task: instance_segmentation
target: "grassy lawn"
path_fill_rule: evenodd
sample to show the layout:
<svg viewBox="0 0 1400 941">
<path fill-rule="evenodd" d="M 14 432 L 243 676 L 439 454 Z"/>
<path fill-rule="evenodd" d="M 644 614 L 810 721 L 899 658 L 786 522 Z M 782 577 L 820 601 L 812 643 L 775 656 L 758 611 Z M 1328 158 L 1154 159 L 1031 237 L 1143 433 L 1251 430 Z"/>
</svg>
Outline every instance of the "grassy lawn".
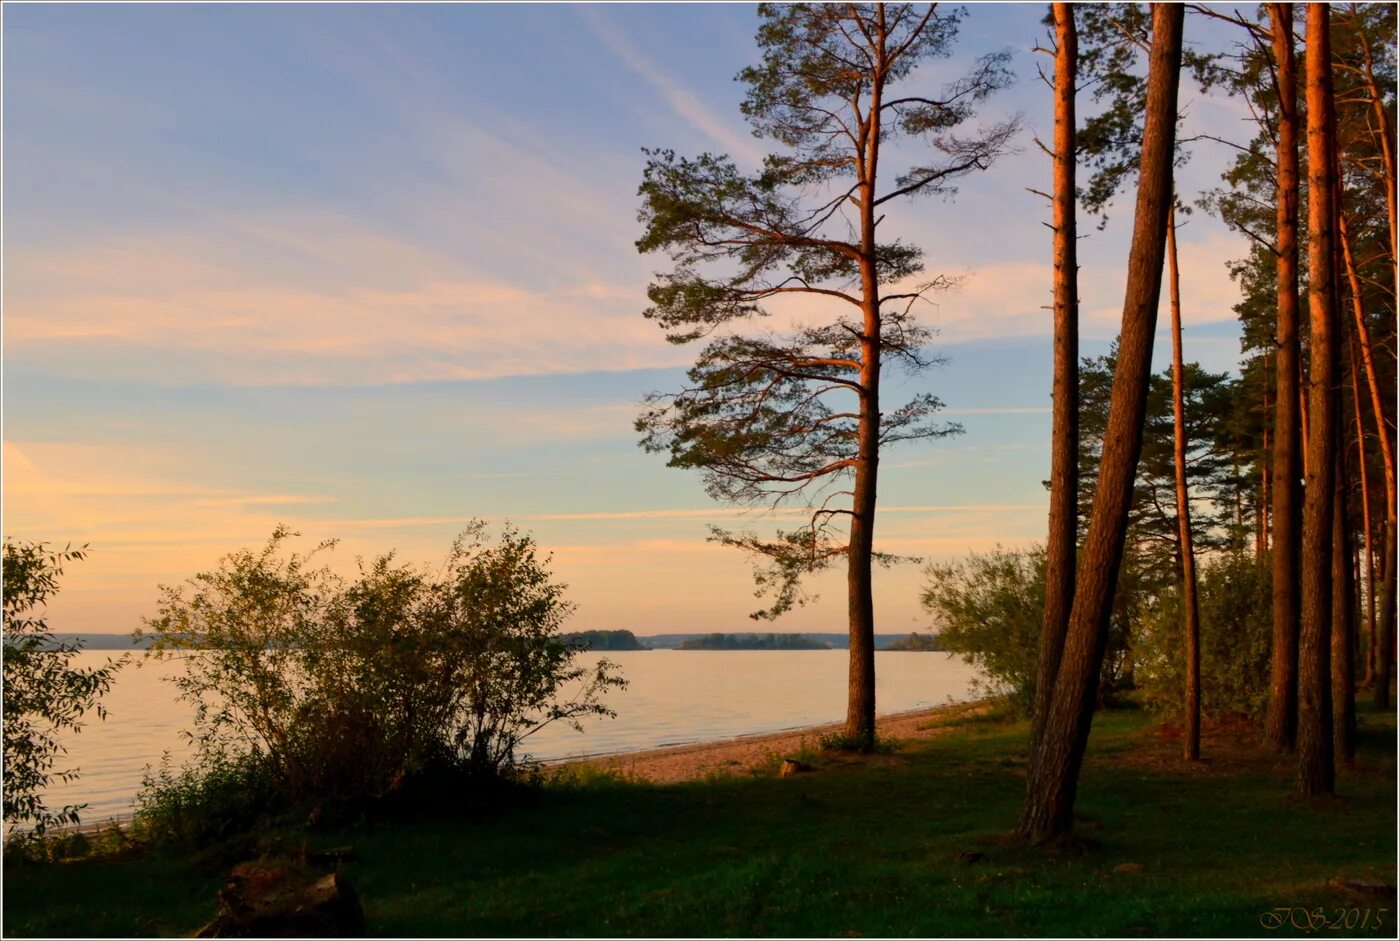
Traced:
<svg viewBox="0 0 1400 941">
<path fill-rule="evenodd" d="M 1259 753 L 1254 731 L 1208 731 L 1199 767 L 1177 761 L 1178 743 L 1133 709 L 1097 716 L 1078 799 L 1080 847 L 1057 856 L 1029 850 L 1007 840 L 1023 791 L 1025 723 L 972 715 L 951 719 L 948 733 L 865 759 L 817 757 L 817 771 L 792 777 L 736 776 L 665 787 L 604 778 L 547 786 L 533 802 L 480 819 L 398 821 L 309 834 L 312 845 L 354 844 L 356 856 L 344 869 L 362 898 L 371 933 L 396 936 L 435 935 L 1298 935 L 1297 927 L 1261 927 L 1260 915 L 1281 906 L 1324 910 L 1330 922 L 1351 909 L 1372 910 L 1370 931 L 1318 928 L 1318 935 L 1396 935 L 1396 895 L 1365 896 L 1329 884 L 1338 879 L 1396 882 L 1395 715 L 1363 711 L 1359 768 L 1340 777 L 1337 800 L 1310 804 L 1291 798 L 1292 764 Z M 132 935 L 189 933 L 211 917 L 228 860 L 145 857 L 6 867 L 3 928 L 8 935 Z"/>
</svg>

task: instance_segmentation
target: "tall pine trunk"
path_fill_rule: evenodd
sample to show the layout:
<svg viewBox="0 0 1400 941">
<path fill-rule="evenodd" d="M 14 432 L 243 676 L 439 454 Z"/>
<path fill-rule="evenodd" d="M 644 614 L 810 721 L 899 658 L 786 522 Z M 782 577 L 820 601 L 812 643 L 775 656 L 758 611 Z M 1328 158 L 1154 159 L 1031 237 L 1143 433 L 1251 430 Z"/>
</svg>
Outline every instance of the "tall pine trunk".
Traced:
<svg viewBox="0 0 1400 941">
<path fill-rule="evenodd" d="M 1378 708 L 1388 708 L 1396 619 L 1396 569 L 1397 495 L 1395 450 L 1390 430 L 1387 426 L 1375 360 L 1373 342 L 1363 305 L 1360 281 L 1352 249 L 1349 228 L 1344 213 L 1340 219 L 1339 234 L 1342 254 L 1352 298 L 1352 310 L 1356 336 L 1365 371 L 1378 444 L 1381 452 L 1383 473 L 1387 497 L 1385 533 L 1381 547 L 1384 561 L 1374 676 L 1373 701 Z"/>
<path fill-rule="evenodd" d="M 1351 529 L 1348 524 L 1347 501 L 1346 448 L 1342 446 L 1342 426 L 1340 422 L 1337 431 L 1336 477 L 1334 493 L 1332 539 L 1333 547 L 1331 572 L 1332 586 L 1331 634 L 1331 688 L 1334 758 L 1336 765 L 1351 768 L 1354 764 L 1356 741 L 1355 684 L 1355 619 L 1354 548 Z"/>
<path fill-rule="evenodd" d="M 1390 704 L 1389 692 L 1395 655 L 1396 603 L 1397 570 L 1396 565 L 1396 546 L 1397 524 L 1393 499 L 1387 516 L 1383 546 L 1384 559 L 1382 585 L 1380 600 L 1381 607 L 1376 648 L 1377 657 L 1373 695 L 1373 704 L 1379 709 L 1388 709 Z"/>
<path fill-rule="evenodd" d="M 877 341 L 863 341 L 861 418 L 848 549 L 849 672 L 848 677 L 848 703 L 845 733 L 849 746 L 863 752 L 874 748 L 876 704 L 872 567 L 873 563 L 873 531 L 877 498 L 879 412 L 878 399 L 879 369 Z M 878 331 L 878 302 L 866 314 L 867 332 L 872 321 Z"/>
<path fill-rule="evenodd" d="M 1309 194 L 1309 292 L 1310 335 L 1308 456 L 1304 500 L 1302 571 L 1302 605 L 1298 657 L 1298 771 L 1296 790 L 1306 797 L 1333 793 L 1334 781 L 1330 656 L 1333 512 L 1335 482 L 1337 350 L 1338 345 L 1335 276 L 1336 231 L 1335 122 L 1331 75 L 1330 5 L 1318 3 L 1308 8 L 1306 32 L 1306 75 Z"/>
<path fill-rule="evenodd" d="M 1153 342 L 1161 285 L 1168 211 L 1171 206 L 1183 7 L 1161 2 L 1152 6 L 1152 40 L 1134 227 L 1129 255 L 1122 328 L 1097 486 L 1059 670 L 1040 741 L 1029 763 L 1026 796 L 1017 830 L 1030 842 L 1041 843 L 1066 837 L 1071 830 L 1079 772 L 1093 716 L 1113 598 L 1121 563 L 1138 461 L 1140 457 Z"/>
<path fill-rule="evenodd" d="M 868 454 L 856 469 L 852 518 L 848 549 L 848 591 L 849 647 L 848 698 L 845 733 L 849 746 L 862 751 L 870 751 L 874 746 L 876 702 L 875 695 L 874 625 L 872 571 L 873 547 L 873 528 L 876 500 L 875 484 L 877 455 Z M 861 451 L 866 454 L 867 449 L 862 442 Z"/>
<path fill-rule="evenodd" d="M 878 274 L 875 203 L 878 171 L 883 80 L 877 80 L 871 88 L 868 137 L 860 163 L 862 180 L 859 200 L 863 329 L 860 339 L 861 361 L 860 421 L 848 556 L 848 612 L 850 637 L 847 714 L 845 732 L 848 746 L 865 753 L 874 749 L 876 704 L 873 591 L 873 541 L 877 495 L 879 442 L 880 438 L 881 304 Z"/>
<path fill-rule="evenodd" d="M 1373 540 L 1373 523 L 1370 499 L 1370 488 L 1365 445 L 1365 425 L 1362 412 L 1357 345 L 1355 335 L 1349 337 L 1351 383 L 1357 444 L 1356 459 L 1358 468 L 1361 503 L 1361 525 L 1364 542 L 1364 571 L 1362 575 L 1365 587 L 1366 603 L 1365 620 L 1367 644 L 1367 654 L 1364 669 L 1363 685 L 1368 685 L 1374 681 L 1377 655 L 1377 636 L 1376 585 Z"/>
<path fill-rule="evenodd" d="M 1058 670 L 1074 592 L 1076 561 L 1079 438 L 1077 240 L 1075 188 L 1075 89 L 1077 70 L 1077 33 L 1071 3 L 1056 3 L 1052 6 L 1056 35 L 1055 76 L 1054 176 L 1052 197 L 1054 285 L 1054 373 L 1052 399 L 1051 486 L 1046 571 L 1046 589 L 1033 711 L 1031 751 L 1035 752 L 1042 732 Z"/>
<path fill-rule="evenodd" d="M 1266 741 L 1279 750 L 1291 750 L 1296 736 L 1297 650 L 1299 623 L 1299 565 L 1301 520 L 1300 377 L 1298 275 L 1298 212 L 1299 178 L 1296 67 L 1293 45 L 1293 5 L 1273 2 L 1268 5 L 1280 102 L 1277 137 L 1276 276 L 1277 306 L 1275 376 L 1275 416 L 1272 462 L 1272 643 Z"/>
<path fill-rule="evenodd" d="M 1173 351 L 1172 368 L 1172 390 L 1174 429 L 1174 462 L 1178 531 L 1177 535 L 1182 581 L 1183 632 L 1185 665 L 1183 757 L 1188 761 L 1200 760 L 1200 690 L 1199 611 L 1186 458 L 1186 442 L 1180 284 L 1176 243 L 1175 206 L 1168 214 L 1167 239 L 1167 256 Z"/>
</svg>

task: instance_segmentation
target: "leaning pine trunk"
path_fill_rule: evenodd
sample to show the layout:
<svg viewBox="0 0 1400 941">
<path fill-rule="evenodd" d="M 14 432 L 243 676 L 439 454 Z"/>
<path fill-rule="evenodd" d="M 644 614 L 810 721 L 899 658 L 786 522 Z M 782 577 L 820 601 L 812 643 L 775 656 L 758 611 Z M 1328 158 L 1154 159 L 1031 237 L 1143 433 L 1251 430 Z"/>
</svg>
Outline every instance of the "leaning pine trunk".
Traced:
<svg viewBox="0 0 1400 941">
<path fill-rule="evenodd" d="M 1050 513 L 1046 569 L 1046 591 L 1035 690 L 1031 744 L 1034 753 L 1041 734 L 1059 666 L 1074 591 L 1076 560 L 1078 479 L 1078 331 L 1075 178 L 1075 89 L 1077 62 L 1077 35 L 1071 3 L 1052 4 L 1056 30 L 1053 213 L 1054 299 L 1054 360 Z"/>
<path fill-rule="evenodd" d="M 1064 837 L 1071 831 L 1078 776 L 1092 719 L 1113 597 L 1122 557 L 1137 465 L 1139 460 L 1164 255 L 1167 216 L 1171 203 L 1183 7 L 1159 2 L 1152 7 L 1152 41 L 1134 228 L 1129 257 L 1122 330 L 1097 485 L 1062 658 L 1041 740 L 1030 760 L 1026 794 L 1018 829 L 1026 839 L 1039 844 Z"/>
<path fill-rule="evenodd" d="M 1188 761 L 1199 761 L 1201 708 L 1200 687 L 1199 614 L 1189 492 L 1186 470 L 1186 444 L 1181 310 L 1174 205 L 1168 216 L 1167 251 L 1173 346 L 1172 379 L 1175 481 L 1178 527 L 1178 547 L 1181 563 L 1185 670 L 1183 756 Z"/>
<path fill-rule="evenodd" d="M 1352 308 L 1356 336 L 1367 379 L 1367 388 L 1375 421 L 1376 436 L 1382 458 L 1383 475 L 1387 494 L 1387 506 L 1385 536 L 1381 548 L 1385 560 L 1378 634 L 1375 650 L 1373 701 L 1378 708 L 1389 708 L 1389 687 L 1392 670 L 1396 614 L 1395 574 L 1397 493 L 1395 456 L 1390 431 L 1386 423 L 1371 334 L 1361 301 L 1362 294 L 1346 218 L 1341 215 L 1339 231 L 1341 252 L 1352 296 Z"/>
<path fill-rule="evenodd" d="M 1331 577 L 1336 434 L 1337 322 L 1335 280 L 1335 121 L 1332 96 L 1329 4 L 1311 5 L 1307 18 L 1306 74 L 1309 189 L 1309 291 L 1310 333 L 1308 458 L 1305 484 L 1302 566 L 1302 610 L 1298 657 L 1298 759 L 1297 793 L 1305 796 L 1330 795 L 1334 790 L 1330 650 L 1332 583 Z"/>
<path fill-rule="evenodd" d="M 1298 126 L 1292 3 L 1268 4 L 1280 101 L 1277 140 L 1276 290 L 1277 304 L 1275 379 L 1275 416 L 1272 462 L 1272 645 L 1266 739 L 1277 750 L 1291 750 L 1296 729 L 1297 661 L 1301 511 L 1300 386 L 1298 275 Z"/>
</svg>

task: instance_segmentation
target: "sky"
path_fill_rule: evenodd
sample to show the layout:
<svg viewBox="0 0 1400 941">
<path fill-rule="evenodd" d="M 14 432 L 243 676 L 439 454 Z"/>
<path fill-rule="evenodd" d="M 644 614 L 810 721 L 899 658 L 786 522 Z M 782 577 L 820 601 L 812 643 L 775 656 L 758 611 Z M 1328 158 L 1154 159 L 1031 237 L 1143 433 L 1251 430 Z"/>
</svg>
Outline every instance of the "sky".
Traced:
<svg viewBox="0 0 1400 941">
<path fill-rule="evenodd" d="M 473 517 L 533 532 L 578 608 L 569 626 L 637 631 L 844 630 L 844 578 L 835 571 L 816 578 L 817 601 L 771 625 L 747 618 L 757 605 L 746 557 L 705 541 L 709 524 L 768 532 L 795 519 L 727 508 L 707 498 L 700 478 L 641 450 L 632 423 L 647 392 L 678 390 L 694 350 L 671 346 L 643 315 L 647 282 L 668 260 L 635 251 L 643 147 L 726 153 L 751 169 L 768 149 L 743 123 L 736 72 L 757 59 L 752 5 L 4 5 L 3 22 L 3 529 L 7 538 L 90 544 L 90 558 L 70 566 L 49 615 L 53 631 L 128 632 L 156 613 L 157 585 L 181 582 L 235 549 L 260 545 L 280 522 L 301 533 L 300 548 L 335 537 L 337 568 L 394 548 L 403 559 L 433 563 Z M 1051 137 L 1050 91 L 1036 76 L 1043 4 L 971 6 L 953 56 L 920 69 L 911 81 L 941 86 L 983 53 L 1010 48 L 1018 81 L 983 109 L 987 122 L 1023 115 L 1015 153 L 960 186 L 955 199 L 892 203 L 887 228 L 925 248 L 928 270 L 962 280 L 923 313 L 945 365 L 892 383 L 898 394 L 933 391 L 964 435 L 892 449 L 882 460 L 876 548 L 937 561 L 1042 539 L 1046 525 L 1051 351 L 1049 206 L 1026 188 L 1049 189 L 1050 162 L 1032 140 Z M 1199 211 L 1180 230 L 1186 357 L 1217 371 L 1235 367 L 1239 344 L 1226 261 L 1247 254 L 1242 240 Z M 1101 232 L 1082 216 L 1081 293 L 1084 355 L 1106 352 L 1120 317 L 1132 201 L 1125 199 Z M 924 567 L 912 563 L 876 573 L 877 631 L 905 632 L 929 627 L 918 600 Z M 1241 139 L 1250 135 L 1239 103 L 1206 96 L 1184 82 L 1185 129 Z M 1217 184 L 1226 154 L 1204 143 L 1177 177 L 1187 199 Z M 1220 25 L 1188 17 L 1187 43 L 1221 43 Z M 1170 353 L 1159 327 L 1158 367 Z"/>
</svg>

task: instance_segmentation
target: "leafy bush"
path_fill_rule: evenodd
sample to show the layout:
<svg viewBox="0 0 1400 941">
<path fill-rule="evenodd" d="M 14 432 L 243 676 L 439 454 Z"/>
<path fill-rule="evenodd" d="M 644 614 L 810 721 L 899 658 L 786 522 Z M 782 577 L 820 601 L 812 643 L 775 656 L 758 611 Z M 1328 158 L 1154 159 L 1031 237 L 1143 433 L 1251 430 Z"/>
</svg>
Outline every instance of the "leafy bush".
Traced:
<svg viewBox="0 0 1400 941">
<path fill-rule="evenodd" d="M 987 695 L 1008 695 L 1021 709 L 1029 709 L 1033 699 L 1045 587 L 1045 549 L 1037 547 L 1023 551 L 998 548 L 986 554 L 974 553 L 962 560 L 928 565 L 922 600 L 925 610 L 933 617 L 934 629 L 943 647 L 980 669 L 981 676 L 976 682 Z"/>
<path fill-rule="evenodd" d="M 1044 606 L 1046 554 L 1043 545 L 1023 550 L 996 549 L 984 554 L 974 553 L 961 560 L 928 566 L 922 600 L 925 610 L 933 617 L 933 630 L 944 649 L 958 654 L 982 672 L 975 682 L 987 695 L 1005 695 L 1019 711 L 1028 712 L 1033 702 Z M 1101 697 L 1123 685 L 1130 670 L 1126 641 L 1136 604 L 1129 571 L 1124 575 L 1111 620 L 1100 684 Z"/>
<path fill-rule="evenodd" d="M 1271 575 L 1268 557 L 1258 560 L 1243 554 L 1229 554 L 1208 562 L 1198 570 L 1202 712 L 1216 718 L 1235 716 L 1258 720 L 1267 707 L 1271 629 Z M 1174 587 L 1163 595 L 1162 602 L 1134 637 L 1135 677 L 1145 707 L 1170 718 L 1180 717 L 1184 706 L 1184 642 L 1179 588 Z"/>
<path fill-rule="evenodd" d="M 3 819 L 8 823 L 28 823 L 36 837 L 51 827 L 77 823 L 84 805 L 70 805 L 54 811 L 45 805 L 40 793 L 55 779 L 69 781 L 77 777 L 77 770 L 54 770 L 57 757 L 65 751 L 56 736 L 63 730 L 77 731 L 89 710 L 105 718 L 100 698 L 108 689 L 121 662 L 108 661 L 104 667 L 83 669 L 71 665 L 72 656 L 81 649 L 80 643 L 59 643 L 48 631 L 46 617 L 38 612 L 57 591 L 64 563 L 85 558 L 83 549 L 52 550 L 44 543 L 5 541 L 3 549 L 3 604 L 4 624 Z"/>
<path fill-rule="evenodd" d="M 274 816 L 282 807 L 281 796 L 266 761 L 248 755 L 238 760 L 214 759 L 196 767 L 173 771 L 167 752 L 157 770 L 148 768 L 136 801 L 136 838 L 156 844 L 184 847 L 216 845 L 249 831 L 257 820 Z"/>
<path fill-rule="evenodd" d="M 195 705 L 196 769 L 189 775 L 154 779 L 145 802 L 153 811 L 216 799 L 222 780 L 256 774 L 285 806 L 301 802 L 326 807 L 378 800 L 429 771 L 469 781 L 513 775 L 530 760 L 521 747 L 531 734 L 556 721 L 580 728 L 583 716 L 613 714 L 600 700 L 608 689 L 626 684 L 606 659 L 591 668 L 574 663 L 579 647 L 561 641 L 558 629 L 572 609 L 529 537 L 508 528 L 491 544 L 478 522 L 457 540 L 436 575 L 395 561 L 391 553 L 361 566 L 358 578 L 348 582 L 313 560 L 333 544 L 323 544 L 305 556 L 283 551 L 292 533 L 280 527 L 261 551 L 238 551 L 224 558 L 219 568 L 163 590 L 158 616 L 148 621 L 157 654 L 189 649 L 183 674 L 175 679 L 181 697 Z"/>
</svg>

